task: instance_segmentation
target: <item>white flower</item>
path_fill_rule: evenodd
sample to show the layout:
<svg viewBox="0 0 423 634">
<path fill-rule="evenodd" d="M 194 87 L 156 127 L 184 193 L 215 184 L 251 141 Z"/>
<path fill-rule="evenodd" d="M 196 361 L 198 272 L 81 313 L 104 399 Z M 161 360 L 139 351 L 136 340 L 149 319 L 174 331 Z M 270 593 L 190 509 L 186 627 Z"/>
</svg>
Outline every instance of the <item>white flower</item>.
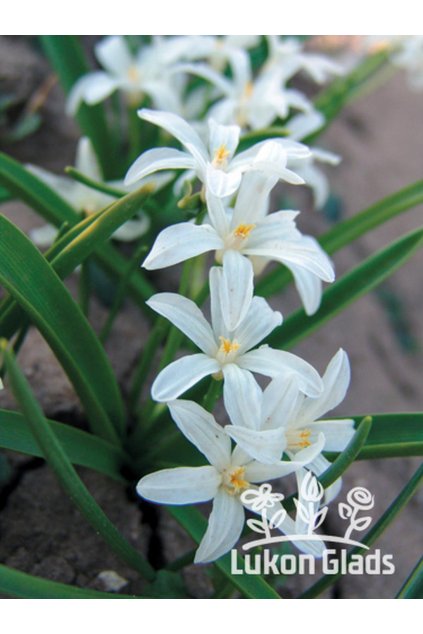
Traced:
<svg viewBox="0 0 423 634">
<path fill-rule="evenodd" d="M 185 53 L 184 58 L 188 60 L 197 60 L 206 59 L 216 71 L 220 71 L 224 70 L 226 63 L 235 56 L 240 55 L 246 55 L 246 49 L 252 48 L 258 45 L 261 36 L 253 35 L 230 35 L 216 36 L 210 35 L 204 36 L 193 36 L 189 38 L 189 46 Z"/>
<path fill-rule="evenodd" d="M 211 465 L 198 467 L 182 467 L 166 469 L 147 475 L 140 480 L 137 486 L 137 491 L 140 496 L 157 503 L 182 505 L 204 502 L 213 499 L 213 508 L 209 518 L 208 528 L 195 555 L 194 563 L 204 563 L 216 560 L 230 550 L 237 542 L 241 534 L 245 519 L 244 506 L 250 508 L 249 504 L 241 502 L 240 495 L 254 484 L 288 475 L 307 464 L 313 458 L 314 450 L 307 449 L 297 455 L 295 461 L 278 461 L 271 465 L 265 465 L 253 459 L 237 446 L 232 452 L 230 439 L 216 422 L 213 416 L 197 404 L 190 401 L 178 400 L 168 404 L 172 416 L 178 427 L 208 460 Z M 295 523 L 286 515 L 278 530 L 290 535 L 295 533 Z M 272 509 L 281 509 L 279 502 L 273 500 Z"/>
<path fill-rule="evenodd" d="M 178 70 L 199 76 L 208 81 L 214 86 L 220 97 L 211 107 L 207 115 L 222 124 L 237 124 L 243 129 L 250 129 L 254 130 L 269 127 L 278 117 L 285 119 L 291 108 L 307 112 L 312 108 L 312 104 L 300 91 L 286 87 L 283 66 L 274 64 L 266 70 L 262 69 L 254 78 L 249 57 L 245 55 L 232 55 L 229 59 L 233 76 L 229 78 L 217 72 L 205 64 L 181 64 Z"/>
<path fill-rule="evenodd" d="M 92 105 L 99 103 L 108 97 L 118 89 L 128 96 L 129 103 L 137 105 L 141 100 L 144 94 L 150 98 L 155 107 L 172 111 L 181 111 L 181 93 L 184 82 L 171 71 L 175 63 L 183 56 L 187 43 L 179 38 L 153 38 L 151 45 L 143 45 L 136 55 L 132 54 L 126 40 L 123 36 L 111 36 L 102 40 L 95 48 L 95 54 L 104 71 L 95 71 L 82 76 L 74 85 L 68 98 L 67 111 L 71 114 L 75 113 L 82 102 Z"/>
<path fill-rule="evenodd" d="M 152 396 L 154 400 L 164 402 L 175 399 L 207 375 L 224 376 L 226 390 L 238 389 L 238 383 L 252 371 L 271 377 L 281 374 L 287 376 L 295 374 L 300 389 L 311 396 L 317 396 L 321 390 L 321 380 L 317 372 L 307 363 L 293 354 L 265 346 L 251 350 L 275 328 L 282 323 L 282 314 L 272 310 L 262 297 L 253 297 L 253 274 L 251 265 L 247 259 L 238 257 L 232 252 L 227 252 L 223 258 L 224 267 L 213 267 L 210 272 L 211 326 L 195 303 L 180 295 L 172 293 L 159 293 L 146 302 L 155 311 L 168 319 L 199 347 L 202 352 L 178 359 L 163 369 L 152 385 Z M 236 376 L 230 369 L 240 368 Z"/>
<path fill-rule="evenodd" d="M 312 314 L 318 309 L 321 299 L 322 287 L 321 280 L 331 283 L 334 279 L 334 272 L 331 262 L 314 238 L 302 235 L 296 227 L 295 218 L 299 212 L 285 210 L 266 215 L 268 204 L 269 194 L 278 177 L 267 176 L 257 172 L 252 172 L 244 176 L 234 209 L 227 209 L 222 200 L 207 193 L 208 217 L 205 224 L 199 225 L 189 222 L 182 223 L 165 228 L 158 236 L 149 254 L 143 264 L 146 269 L 157 269 L 172 265 L 208 251 L 216 251 L 217 259 L 221 260 L 223 253 L 234 252 L 240 257 L 247 256 L 253 263 L 255 273 L 260 273 L 270 260 L 279 262 L 290 268 L 307 313 Z M 273 145 L 275 165 L 279 154 L 284 152 L 278 144 Z"/>
<path fill-rule="evenodd" d="M 37 166 L 29 165 L 28 169 L 60 195 L 65 200 L 78 212 L 83 212 L 88 215 L 101 210 L 115 202 L 116 198 L 101 192 L 73 179 L 51 173 Z M 83 136 L 78 143 L 76 154 L 75 168 L 83 175 L 96 182 L 102 182 L 102 176 L 99 164 L 90 140 Z M 150 224 L 149 218 L 140 211 L 137 217 L 127 222 L 112 235 L 116 240 L 129 241 L 137 239 L 148 231 Z M 31 231 L 30 236 L 38 246 L 45 247 L 51 245 L 55 238 L 58 230 L 50 224 Z M 156 177 L 145 179 L 141 185 L 148 185 L 155 189 L 160 188 L 169 181 L 169 175 L 165 174 L 160 178 Z M 126 189 L 121 181 L 107 183 L 123 191 Z"/>
<path fill-rule="evenodd" d="M 421 35 L 405 36 L 401 41 L 397 51 L 392 56 L 392 60 L 395 65 L 406 70 L 408 75 L 408 79 L 412 87 L 418 90 L 423 90 L 423 36 Z"/>
<path fill-rule="evenodd" d="M 187 151 L 170 148 L 157 148 L 146 151 L 131 166 L 126 176 L 125 183 L 129 186 L 142 178 L 157 171 L 167 169 L 188 169 L 193 171 L 205 186 L 206 190 L 219 197 L 231 196 L 239 188 L 243 173 L 252 170 L 261 170 L 293 184 L 302 184 L 303 180 L 286 167 L 288 158 L 293 157 L 299 158 L 308 156 L 309 152 L 306 147 L 294 141 L 280 140 L 281 147 L 284 151 L 281 155 L 281 161 L 276 165 L 272 159 L 273 143 L 266 141 L 257 144 L 235 156 L 236 149 L 239 143 L 240 129 L 237 125 L 225 126 L 216 123 L 212 118 L 208 122 L 208 145 L 204 143 L 192 126 L 176 114 L 142 109 L 138 113 L 141 118 L 161 127 L 178 139 Z"/>
<path fill-rule="evenodd" d="M 350 380 L 350 369 L 347 354 L 341 348 L 330 362 L 323 377 L 323 390 L 317 397 L 309 398 L 300 393 L 296 381 L 283 376 L 274 378 L 263 392 L 251 376 L 244 376 L 238 382 L 238 389 L 228 390 L 224 385 L 224 403 L 233 425 L 224 428 L 238 444 L 253 457 L 260 461 L 270 463 L 280 458 L 283 452 L 293 456 L 304 448 L 319 444 L 322 435 L 324 440 L 319 452 L 307 468 L 317 475 L 323 473 L 330 465 L 329 461 L 321 455 L 321 451 L 343 451 L 355 433 L 353 419 L 329 420 L 319 418 L 337 405 L 344 399 Z M 342 485 L 340 479 L 326 490 L 327 501 L 335 497 Z M 227 373 L 236 374 L 237 370 L 232 367 Z M 231 385 L 235 385 L 236 377 L 232 377 Z"/>
</svg>

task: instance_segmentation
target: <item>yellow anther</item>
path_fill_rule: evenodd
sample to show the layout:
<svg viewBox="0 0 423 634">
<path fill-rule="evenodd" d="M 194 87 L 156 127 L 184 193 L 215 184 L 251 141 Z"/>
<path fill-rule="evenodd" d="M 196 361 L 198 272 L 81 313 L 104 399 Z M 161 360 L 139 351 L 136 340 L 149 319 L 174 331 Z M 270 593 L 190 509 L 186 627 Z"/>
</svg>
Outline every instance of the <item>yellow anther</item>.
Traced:
<svg viewBox="0 0 423 634">
<path fill-rule="evenodd" d="M 235 237 L 243 239 L 247 238 L 251 232 L 255 227 L 255 224 L 239 224 L 235 229 L 233 233 Z"/>
<path fill-rule="evenodd" d="M 233 352 L 238 350 L 240 346 L 236 341 L 232 341 L 229 339 L 222 336 L 220 336 L 219 339 L 221 341 L 221 345 L 219 351 L 220 352 L 222 352 L 227 355 Z"/>
<path fill-rule="evenodd" d="M 249 81 L 248 81 L 245 86 L 244 89 L 244 95 L 246 98 L 250 98 L 252 95 L 254 87 L 253 82 Z"/>
<path fill-rule="evenodd" d="M 230 153 L 226 147 L 227 146 L 223 144 L 214 152 L 213 165 L 216 167 L 221 167 L 226 165 L 228 157 L 230 156 Z"/>
<path fill-rule="evenodd" d="M 311 434 L 310 430 L 304 429 L 306 430 L 288 432 L 288 444 L 289 448 L 304 448 L 310 446 L 311 444 L 310 438 Z"/>
<path fill-rule="evenodd" d="M 231 495 L 236 495 L 250 486 L 249 482 L 245 480 L 245 467 L 236 467 L 232 471 L 224 473 L 223 480 L 223 484 L 227 492 Z"/>
<path fill-rule="evenodd" d="M 135 65 L 128 67 L 127 75 L 130 81 L 134 83 L 139 81 L 140 77 L 139 71 L 137 67 Z"/>
</svg>

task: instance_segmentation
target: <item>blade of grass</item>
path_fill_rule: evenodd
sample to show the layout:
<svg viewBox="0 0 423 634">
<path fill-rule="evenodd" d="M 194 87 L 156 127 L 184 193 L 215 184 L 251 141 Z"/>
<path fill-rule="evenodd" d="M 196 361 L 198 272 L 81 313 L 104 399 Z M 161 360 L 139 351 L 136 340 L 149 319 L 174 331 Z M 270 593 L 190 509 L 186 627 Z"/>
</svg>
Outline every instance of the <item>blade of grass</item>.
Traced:
<svg viewBox="0 0 423 634">
<path fill-rule="evenodd" d="M 25 599 L 138 599 L 142 598 L 135 595 L 130 595 L 102 592 L 94 590 L 76 587 L 66 584 L 37 577 L 11 568 L 4 565 L 0 564 L 0 592 L 10 596 Z"/>
<path fill-rule="evenodd" d="M 407 579 L 404 583 L 401 589 L 396 597 L 398 599 L 423 599 L 423 556 L 417 564 Z"/>
<path fill-rule="evenodd" d="M 46 420 L 53 433 L 61 444 L 70 462 L 77 465 L 87 467 L 108 476 L 117 481 L 126 482 L 125 478 L 121 475 L 121 470 L 129 461 L 122 449 L 98 437 L 68 425 L 51 420 Z M 0 447 L 6 449 L 41 458 L 43 454 L 34 438 L 29 424 L 23 415 L 18 412 L 0 409 Z"/>
<path fill-rule="evenodd" d="M 9 221 L 0 215 L 0 282 L 16 300 L 39 330 L 50 346 L 68 375 L 84 405 L 91 425 L 96 434 L 114 442 L 118 440 L 117 432 L 122 433 L 124 424 L 124 413 L 123 404 L 119 389 L 109 361 L 98 339 L 69 292 L 54 272 L 46 260 L 28 238 Z"/>
<path fill-rule="evenodd" d="M 108 545 L 123 561 L 136 570 L 148 581 L 154 580 L 155 572 L 145 558 L 124 538 L 110 521 L 82 482 L 68 458 L 61 444 L 50 427 L 33 395 L 28 383 L 18 366 L 12 352 L 8 349 L 6 341 L 2 340 L 0 344 L 13 393 L 47 462 L 57 477 L 64 490 L 85 518 Z"/>
</svg>

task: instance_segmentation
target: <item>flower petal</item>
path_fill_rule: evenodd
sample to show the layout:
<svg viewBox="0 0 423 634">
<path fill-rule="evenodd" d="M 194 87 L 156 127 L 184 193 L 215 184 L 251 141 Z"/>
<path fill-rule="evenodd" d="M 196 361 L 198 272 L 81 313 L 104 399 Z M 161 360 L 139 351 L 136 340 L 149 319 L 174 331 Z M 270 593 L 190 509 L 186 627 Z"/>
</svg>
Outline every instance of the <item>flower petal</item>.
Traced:
<svg viewBox="0 0 423 634">
<path fill-rule="evenodd" d="M 271 381 L 263 392 L 262 405 L 262 429 L 272 429 L 286 427 L 293 413 L 296 409 L 299 393 L 297 380 L 294 375 L 288 376 L 281 375 L 276 377 Z"/>
<path fill-rule="evenodd" d="M 223 202 L 219 197 L 212 194 L 210 190 L 206 190 L 206 196 L 208 215 L 211 223 L 218 234 L 224 241 L 230 232 L 228 215 Z"/>
<path fill-rule="evenodd" d="M 321 279 L 311 272 L 304 269 L 300 266 L 290 264 L 289 268 L 294 277 L 295 285 L 303 303 L 305 311 L 307 315 L 313 315 L 318 309 L 321 303 L 322 291 L 322 284 Z"/>
<path fill-rule="evenodd" d="M 223 268 L 219 269 L 220 284 L 219 284 L 221 308 L 226 327 L 230 331 L 234 331 L 245 318 L 252 302 L 254 289 L 253 284 L 254 275 L 252 265 L 250 261 L 238 252 L 231 250 L 224 252 L 223 261 Z"/>
<path fill-rule="evenodd" d="M 260 428 L 261 418 L 262 391 L 251 373 L 238 367 L 236 364 L 227 364 L 223 366 L 224 382 L 224 400 L 225 408 L 233 425 L 257 430 Z"/>
<path fill-rule="evenodd" d="M 281 313 L 272 309 L 264 298 L 258 297 L 253 297 L 246 315 L 244 319 L 235 330 L 234 337 L 240 345 L 239 354 L 241 354 L 253 347 L 263 339 L 278 326 L 282 324 L 282 317 Z M 244 365 L 241 367 L 249 368 Z"/>
<path fill-rule="evenodd" d="M 204 502 L 210 500 L 215 496 L 221 481 L 221 477 L 214 467 L 210 466 L 203 466 L 201 467 L 181 467 L 169 469 L 165 469 L 145 476 L 138 482 L 137 489 L 138 495 L 153 502 L 164 504 L 173 504 L 177 505 Z"/>
<path fill-rule="evenodd" d="M 279 375 L 283 375 L 287 377 L 293 374 L 297 378 L 298 389 L 309 396 L 314 398 L 321 394 L 323 387 L 322 381 L 316 370 L 308 363 L 299 357 L 289 352 L 273 349 L 267 346 L 262 346 L 256 350 L 253 350 L 244 354 L 238 359 L 238 363 L 242 368 L 268 376 L 273 378 Z"/>
<path fill-rule="evenodd" d="M 242 177 L 241 171 L 232 170 L 227 172 L 222 169 L 216 168 L 209 162 L 206 169 L 205 182 L 206 190 L 209 190 L 215 197 L 224 198 L 233 194 L 237 191 L 240 185 Z"/>
<path fill-rule="evenodd" d="M 126 73 L 134 61 L 130 53 L 129 47 L 124 37 L 120 36 L 110 36 L 105 38 L 95 46 L 95 54 L 101 66 L 113 75 L 120 76 Z"/>
<path fill-rule="evenodd" d="M 336 420 L 321 420 L 307 424 L 307 428 L 317 433 L 322 432 L 325 438 L 325 443 L 324 450 L 338 452 L 344 450 L 355 434 L 354 419 L 338 419 Z"/>
<path fill-rule="evenodd" d="M 200 353 L 200 354 L 189 355 L 175 361 L 163 369 L 156 378 L 152 386 L 151 394 L 153 399 L 159 402 L 168 402 L 176 399 L 182 394 L 206 376 L 216 373 L 220 370 L 220 366 L 216 360 Z"/>
<path fill-rule="evenodd" d="M 194 158 L 200 168 L 204 169 L 205 165 L 208 160 L 208 154 L 204 144 L 194 129 L 183 119 L 179 116 L 173 113 L 146 109 L 142 109 L 137 112 L 139 117 L 164 129 L 178 140 Z"/>
<path fill-rule="evenodd" d="M 205 318 L 202 312 L 194 302 L 183 296 L 175 293 L 158 293 L 150 298 L 146 303 L 149 307 L 161 315 L 166 318 L 194 342 L 202 351 L 211 356 L 215 354 L 217 350 L 217 345 L 211 327 Z"/>
<path fill-rule="evenodd" d="M 74 115 L 77 111 L 82 101 L 90 105 L 96 104 L 107 98 L 110 95 L 119 87 L 119 82 L 115 79 L 109 76 L 106 72 L 97 71 L 83 76 L 74 84 L 67 100 L 66 111 L 69 115 Z"/>
<path fill-rule="evenodd" d="M 82 137 L 79 141 L 77 147 L 76 154 L 75 167 L 83 174 L 96 181 L 102 181 L 103 177 L 101 171 L 99 163 L 90 139 L 86 137 Z"/>
<path fill-rule="evenodd" d="M 168 406 L 172 417 L 178 427 L 189 441 L 197 447 L 197 448 L 218 471 L 223 470 L 231 462 L 231 444 L 230 439 L 225 433 L 221 426 L 217 424 L 213 416 L 198 404 L 192 401 L 184 400 L 176 400 L 168 403 Z"/>
<path fill-rule="evenodd" d="M 223 242 L 213 227 L 207 224 L 200 225 L 196 225 L 190 222 L 185 222 L 167 227 L 158 235 L 149 254 L 143 263 L 143 267 L 149 270 L 153 270 L 171 266 L 206 252 L 223 248 Z"/>
<path fill-rule="evenodd" d="M 130 242 L 135 240 L 143 235 L 147 232 L 149 228 L 151 223 L 149 217 L 141 212 L 138 216 L 138 218 L 130 220 L 126 222 L 113 233 L 113 238 L 120 241 L 125 242 Z"/>
<path fill-rule="evenodd" d="M 243 528 L 245 516 L 243 507 L 238 497 L 229 495 L 221 488 L 213 500 L 213 508 L 209 518 L 209 522 L 207 530 L 196 552 L 194 563 L 205 563 L 213 561 L 217 559 L 229 551 L 237 542 L 241 534 Z"/>
<path fill-rule="evenodd" d="M 263 430 L 249 429 L 243 427 L 231 425 L 227 425 L 224 429 L 231 438 L 247 453 L 254 459 L 265 464 L 271 464 L 280 460 L 287 443 L 286 440 L 285 430 L 282 428 Z"/>
<path fill-rule="evenodd" d="M 238 145 L 241 130 L 239 126 L 235 125 L 221 125 L 212 118 L 208 119 L 209 135 L 209 146 L 210 156 L 213 158 L 217 150 L 218 150 L 223 146 L 229 154 L 228 159 L 230 160 L 234 154 Z"/>
<path fill-rule="evenodd" d="M 126 175 L 124 182 L 125 186 L 129 186 L 141 179 L 157 171 L 171 169 L 192 169 L 195 165 L 194 161 L 188 153 L 172 148 L 154 148 L 145 152 L 139 156 L 129 169 Z"/>
</svg>

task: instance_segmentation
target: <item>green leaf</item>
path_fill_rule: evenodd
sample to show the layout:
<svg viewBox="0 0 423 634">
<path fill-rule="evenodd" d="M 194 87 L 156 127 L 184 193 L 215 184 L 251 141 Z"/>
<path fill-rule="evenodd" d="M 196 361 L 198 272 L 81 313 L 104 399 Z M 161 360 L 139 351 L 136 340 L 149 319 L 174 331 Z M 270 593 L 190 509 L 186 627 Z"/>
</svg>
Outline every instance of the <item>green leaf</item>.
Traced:
<svg viewBox="0 0 423 634">
<path fill-rule="evenodd" d="M 0 284 L 5 287 L 27 314 L 40 331 L 52 349 L 68 375 L 84 405 L 91 425 L 96 434 L 112 441 L 117 441 L 116 429 L 123 432 L 124 412 L 120 392 L 107 356 L 92 329 L 66 288 L 54 272 L 49 264 L 30 240 L 7 219 L 0 215 Z"/>
<path fill-rule="evenodd" d="M 423 478 L 423 466 L 422 464 L 393 502 L 380 518 L 361 540 L 363 544 L 369 547 L 372 546 L 384 531 L 406 505 L 410 500 L 420 485 Z M 337 574 L 324 576 L 303 593 L 300 598 L 305 599 L 315 598 L 339 579 L 342 573 Z M 347 558 L 347 562 L 351 561 L 353 555 L 366 553 L 366 549 L 359 547 L 355 547 L 349 551 Z"/>
<path fill-rule="evenodd" d="M 325 290 L 319 310 L 313 316 L 308 316 L 303 309 L 298 310 L 287 318 L 282 327 L 278 329 L 268 338 L 267 343 L 275 347 L 287 348 L 294 345 L 333 317 L 354 301 L 378 285 L 409 259 L 412 255 L 423 244 L 423 229 L 418 229 L 402 237 L 387 247 L 372 255 Z"/>
<path fill-rule="evenodd" d="M 332 254 L 351 243 L 359 237 L 403 212 L 423 203 L 423 181 L 420 180 L 406 187 L 379 201 L 347 220 L 337 223 L 335 227 L 318 239 L 319 243 L 328 254 Z M 258 281 L 256 288 L 257 293 L 263 296 L 268 296 L 280 290 L 293 278 L 288 269 L 284 267 L 278 267 Z"/>
<path fill-rule="evenodd" d="M 12 391 L 46 460 L 58 479 L 64 490 L 85 518 L 108 545 L 123 561 L 136 570 L 148 581 L 154 581 L 155 573 L 151 566 L 137 550 L 124 538 L 110 521 L 83 483 L 69 460 L 63 447 L 46 420 L 37 401 L 34 397 L 26 379 L 16 363 L 13 353 L 8 349 L 4 339 L 0 345 L 4 358 Z"/>
<path fill-rule="evenodd" d="M 18 162 L 0 152 L 0 183 L 9 191 L 38 213 L 50 223 L 58 227 L 62 227 L 64 223 L 68 223 L 72 228 L 81 221 L 80 215 L 64 200 L 54 191 L 38 178 L 27 170 Z M 126 269 L 128 262 L 111 244 L 97 245 L 94 255 L 101 265 L 115 280 L 119 280 Z M 145 310 L 145 300 L 151 296 L 155 291 L 151 284 L 145 278 L 140 270 L 137 275 L 132 277 L 129 284 L 129 293 L 141 308 Z M 76 235 L 86 225 L 80 224 L 75 233 L 68 234 L 68 240 L 73 239 Z M 88 218 L 81 222 L 87 222 L 87 225 L 95 219 L 95 214 L 93 218 Z M 142 189 L 144 196 L 149 192 Z M 126 198 L 122 204 L 126 205 Z M 133 212 L 135 214 L 138 209 Z"/>
<path fill-rule="evenodd" d="M 45 52 L 50 62 L 57 73 L 64 91 L 67 95 L 73 86 L 79 78 L 89 72 L 90 68 L 86 60 L 82 46 L 76 36 L 64 35 L 59 36 L 41 35 L 40 39 Z M 121 176 L 117 168 L 117 148 L 109 132 L 103 106 L 99 104 L 91 106 L 82 103 L 76 115 L 77 120 L 84 135 L 90 138 L 101 166 L 104 177 L 108 179 Z"/>
<path fill-rule="evenodd" d="M 0 592 L 13 597 L 28 599 L 128 599 L 143 598 L 133 595 L 129 595 L 101 592 L 89 589 L 78 588 L 70 585 L 37 577 L 8 567 L 4 565 L 0 564 Z"/>
<path fill-rule="evenodd" d="M 423 557 L 422 557 L 405 582 L 402 587 L 396 598 L 399 599 L 423 599 Z"/>
<path fill-rule="evenodd" d="M 120 473 L 123 466 L 128 463 L 128 459 L 120 448 L 98 437 L 76 428 L 52 420 L 48 420 L 49 427 L 61 444 L 70 462 L 89 468 L 106 475 L 117 481 L 126 482 L 125 478 Z M 34 438 L 29 424 L 23 415 L 17 412 L 0 409 L 0 447 L 33 456 L 42 457 L 43 454 Z"/>
<path fill-rule="evenodd" d="M 281 599 L 280 595 L 259 575 L 232 575 L 231 570 L 231 563 L 229 555 L 225 555 L 213 563 L 247 599 Z M 206 530 L 207 522 L 198 510 L 192 507 L 172 506 L 166 507 L 169 512 L 183 527 L 198 544 L 200 542 Z"/>
<path fill-rule="evenodd" d="M 418 456 L 423 455 L 423 412 L 412 413 L 370 414 L 373 422 L 368 438 L 358 454 L 357 459 L 367 459 L 408 456 Z M 357 422 L 361 417 L 353 417 Z"/>
</svg>

